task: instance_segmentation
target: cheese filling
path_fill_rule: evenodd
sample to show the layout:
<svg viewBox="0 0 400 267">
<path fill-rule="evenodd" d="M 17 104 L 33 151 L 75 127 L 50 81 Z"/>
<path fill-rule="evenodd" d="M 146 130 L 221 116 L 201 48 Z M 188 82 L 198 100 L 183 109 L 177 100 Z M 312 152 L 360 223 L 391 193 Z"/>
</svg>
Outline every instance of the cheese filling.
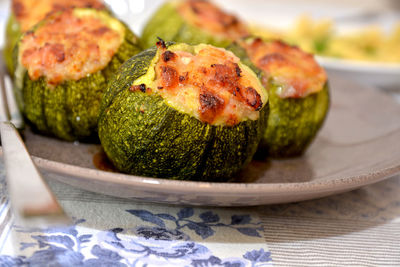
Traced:
<svg viewBox="0 0 400 267">
<path fill-rule="evenodd" d="M 312 55 L 305 52 L 296 47 L 288 45 L 280 41 L 265 42 L 258 38 L 250 41 L 245 41 L 244 45 L 251 60 L 257 67 L 264 71 L 265 77 L 264 84 L 267 88 L 269 79 L 280 87 L 278 93 L 280 97 L 285 98 L 291 97 L 296 98 L 304 97 L 310 94 L 318 92 L 322 90 L 327 80 L 327 76 L 323 68 L 319 66 Z"/>
<path fill-rule="evenodd" d="M 12 0 L 12 10 L 14 14 L 22 32 L 25 32 L 32 28 L 33 26 L 46 17 L 49 13 L 54 12 L 61 11 L 68 8 L 77 7 L 83 8 L 85 7 L 89 8 L 101 9 L 105 9 L 104 3 L 100 0 L 42 0 L 38 1 L 28 0 Z"/>
<path fill-rule="evenodd" d="M 233 126 L 245 120 L 257 120 L 259 116 L 259 110 L 268 102 L 268 96 L 255 74 L 247 67 L 241 64 L 239 59 L 231 52 L 208 45 L 191 46 L 183 44 L 179 44 L 167 48 L 159 47 L 154 63 L 154 67 L 149 68 L 148 74 L 137 80 L 131 88 L 146 92 L 146 80 L 150 84 L 151 90 L 164 98 L 170 106 L 182 112 L 192 115 L 201 121 L 214 125 L 224 125 Z"/>
<path fill-rule="evenodd" d="M 201 0 L 188 0 L 190 1 L 185 1 L 178 7 L 178 11 L 183 18 L 190 23 L 206 31 L 219 36 L 233 40 L 250 35 L 244 23 L 239 20 L 236 16 L 227 13 L 223 11 L 213 4 L 207 1 Z"/>
<path fill-rule="evenodd" d="M 30 79 L 35 80 L 45 76 L 48 85 L 56 85 L 66 80 L 78 80 L 105 68 L 119 48 L 124 38 L 125 30 L 122 24 L 118 21 L 110 17 L 105 13 L 88 9 L 71 9 L 54 16 L 50 18 L 36 30 L 25 34 L 20 42 L 19 57 L 19 62 L 28 72 Z"/>
</svg>

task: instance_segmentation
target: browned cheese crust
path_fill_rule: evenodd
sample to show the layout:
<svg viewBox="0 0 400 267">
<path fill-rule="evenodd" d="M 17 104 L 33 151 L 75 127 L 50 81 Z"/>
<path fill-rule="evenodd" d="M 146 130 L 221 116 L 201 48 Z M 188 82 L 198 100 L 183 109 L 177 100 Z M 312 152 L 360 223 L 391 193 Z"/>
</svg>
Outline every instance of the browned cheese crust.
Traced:
<svg viewBox="0 0 400 267">
<path fill-rule="evenodd" d="M 65 80 L 78 80 L 107 66 L 113 56 L 117 51 L 123 40 L 121 33 L 108 27 L 106 23 L 99 18 L 88 16 L 79 17 L 74 14 L 74 10 L 69 10 L 56 16 L 33 32 L 28 32 L 21 41 L 20 48 L 20 57 L 21 63 L 28 71 L 29 76 L 32 80 L 36 80 L 41 77 L 46 77 L 47 83 L 55 85 Z"/>
<path fill-rule="evenodd" d="M 295 46 L 291 46 L 281 41 L 277 41 L 265 42 L 258 38 L 248 43 L 246 41 L 244 45 L 253 63 L 259 68 L 264 71 L 265 77 L 264 84 L 268 89 L 268 80 L 271 79 L 275 82 L 283 86 L 283 91 L 279 95 L 284 98 L 289 97 L 295 98 L 304 97 L 310 94 L 318 92 L 322 90 L 327 80 L 327 76 L 324 70 L 316 61 L 313 55 L 307 53 Z"/>
<path fill-rule="evenodd" d="M 28 0 L 12 0 L 12 11 L 21 27 L 21 31 L 24 32 L 28 30 L 32 27 L 37 23 L 43 19 L 50 13 L 64 10 L 69 8 L 78 7 L 83 8 L 85 7 L 90 8 L 101 9 L 105 9 L 103 1 L 99 0 L 42 0 L 38 1 Z"/>
<path fill-rule="evenodd" d="M 263 105 L 260 95 L 252 85 L 254 82 L 251 77 L 243 74 L 241 69 L 238 64 L 238 60 L 234 55 L 223 50 L 213 47 L 200 50 L 195 56 L 188 52 L 178 51 L 173 52 L 163 48 L 160 59 L 155 68 L 157 78 L 155 86 L 159 91 L 161 95 L 169 97 L 175 97 L 190 106 L 190 96 L 194 94 L 198 102 L 198 111 L 200 120 L 207 123 L 212 124 L 216 122 L 224 122 L 224 124 L 232 126 L 238 124 L 241 120 L 240 116 L 246 113 L 250 113 L 261 109 Z"/>
<path fill-rule="evenodd" d="M 249 35 L 246 25 L 235 16 L 235 15 L 227 13 L 208 1 L 200 0 L 188 0 L 190 1 L 185 1 L 179 6 L 178 11 L 185 20 L 194 25 L 208 32 L 233 40 L 235 40 Z"/>
</svg>

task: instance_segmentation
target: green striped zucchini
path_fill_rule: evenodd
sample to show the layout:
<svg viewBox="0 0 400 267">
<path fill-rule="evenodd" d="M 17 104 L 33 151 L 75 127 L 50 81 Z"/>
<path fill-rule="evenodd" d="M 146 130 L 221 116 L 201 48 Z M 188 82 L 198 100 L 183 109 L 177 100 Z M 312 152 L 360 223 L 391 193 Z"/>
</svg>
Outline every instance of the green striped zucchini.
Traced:
<svg viewBox="0 0 400 267">
<path fill-rule="evenodd" d="M 27 119 L 35 129 L 42 133 L 70 141 L 77 140 L 97 140 L 97 123 L 102 96 L 106 88 L 108 81 L 123 62 L 141 51 L 139 40 L 124 24 L 113 18 L 107 12 L 90 9 L 73 9 L 75 13 L 83 12 L 87 15 L 101 18 L 109 25 L 118 25 L 116 27 L 121 30 L 123 39 L 118 49 L 109 62 L 106 67 L 93 73 L 89 73 L 84 77 L 77 80 L 72 79 L 63 81 L 55 85 L 49 85 L 46 77 L 42 77 L 32 80 L 26 69 L 21 63 L 18 58 L 18 66 L 15 75 L 16 90 L 18 101 Z M 45 25 L 52 23 L 61 13 L 57 13 L 38 24 L 32 32 L 33 33 Z"/>
<path fill-rule="evenodd" d="M 234 125 L 219 124 L 215 125 L 203 121 L 175 106 L 159 93 L 147 93 L 146 89 L 155 92 L 152 74 L 155 64 L 161 55 L 159 51 L 153 47 L 133 57 L 126 62 L 112 81 L 103 99 L 99 123 L 99 135 L 101 143 L 106 153 L 116 167 L 123 172 L 139 175 L 173 179 L 215 181 L 226 181 L 250 162 L 265 129 L 268 115 L 268 95 L 258 80 L 259 87 L 257 91 L 264 96 L 264 101 L 257 112 L 259 117 L 254 120 L 246 119 Z M 177 44 L 168 47 L 168 51 L 186 51 L 190 48 L 199 47 L 182 44 Z M 256 77 L 252 71 L 240 64 L 242 73 L 247 72 Z M 140 84 L 142 89 L 132 91 L 132 84 Z"/>
</svg>

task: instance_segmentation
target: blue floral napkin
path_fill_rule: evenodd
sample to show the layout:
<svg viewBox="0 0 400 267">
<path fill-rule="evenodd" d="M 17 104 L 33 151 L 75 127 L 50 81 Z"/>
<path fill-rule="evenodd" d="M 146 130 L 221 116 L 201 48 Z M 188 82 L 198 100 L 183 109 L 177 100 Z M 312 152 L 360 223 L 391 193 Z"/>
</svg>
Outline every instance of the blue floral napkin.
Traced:
<svg viewBox="0 0 400 267">
<path fill-rule="evenodd" d="M 264 239 L 261 221 L 256 213 L 240 209 L 220 209 L 171 206 L 136 202 L 101 195 L 81 190 L 52 181 L 51 186 L 68 214 L 75 220 L 72 226 L 57 228 L 27 228 L 13 225 L 9 215 L 8 203 L 6 200 L 0 209 L 2 222 L 0 242 L 0 266 L 141 266 L 272 266 L 271 255 Z M 1 195 L 5 197 L 3 168 L 0 166 Z"/>
</svg>

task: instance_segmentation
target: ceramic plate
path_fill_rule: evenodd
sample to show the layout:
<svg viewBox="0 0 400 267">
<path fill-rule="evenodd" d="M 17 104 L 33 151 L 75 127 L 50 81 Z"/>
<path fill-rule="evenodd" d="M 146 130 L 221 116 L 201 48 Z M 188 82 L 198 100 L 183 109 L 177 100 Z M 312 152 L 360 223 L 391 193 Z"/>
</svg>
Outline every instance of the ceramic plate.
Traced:
<svg viewBox="0 0 400 267">
<path fill-rule="evenodd" d="M 390 63 L 368 62 L 340 59 L 327 57 L 317 56 L 317 61 L 327 70 L 329 74 L 336 74 L 342 77 L 350 79 L 355 80 L 363 84 L 366 84 L 382 88 L 393 89 L 398 89 L 400 82 L 400 64 L 396 63 Z"/>
<path fill-rule="evenodd" d="M 351 190 L 384 179 L 400 171 L 400 105 L 382 92 L 339 79 L 331 77 L 331 92 L 332 100 L 330 112 L 323 128 L 304 156 L 285 160 L 253 160 L 249 166 L 239 174 L 237 183 L 217 183 L 178 181 L 128 175 L 111 171 L 99 145 L 70 143 L 34 134 L 27 129 L 24 134 L 26 143 L 37 165 L 48 177 L 83 189 L 100 193 L 143 201 L 177 204 L 223 206 L 243 206 L 290 202 L 316 198 Z"/>
</svg>

